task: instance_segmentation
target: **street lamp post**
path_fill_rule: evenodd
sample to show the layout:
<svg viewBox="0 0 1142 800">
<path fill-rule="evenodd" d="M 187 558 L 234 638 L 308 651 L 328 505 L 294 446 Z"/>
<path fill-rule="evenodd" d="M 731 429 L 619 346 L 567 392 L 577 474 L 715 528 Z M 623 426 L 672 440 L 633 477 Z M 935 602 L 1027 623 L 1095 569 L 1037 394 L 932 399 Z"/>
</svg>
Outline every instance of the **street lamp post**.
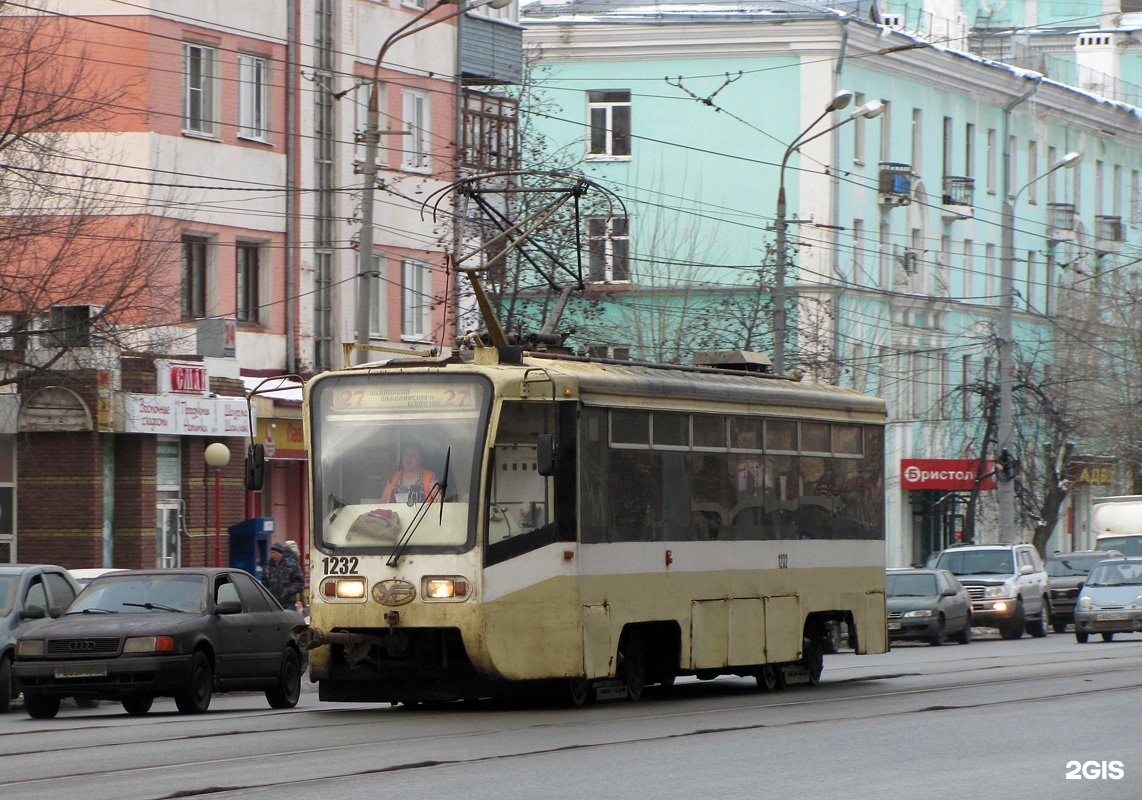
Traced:
<svg viewBox="0 0 1142 800">
<path fill-rule="evenodd" d="M 784 373 L 787 324 L 785 282 L 787 267 L 787 211 L 784 179 L 786 166 L 790 156 L 806 144 L 856 119 L 876 117 L 883 112 L 884 106 L 880 100 L 869 101 L 855 109 L 848 117 L 813 135 L 807 135 L 828 114 L 847 107 L 853 96 L 849 91 L 841 90 L 836 93 L 823 112 L 788 145 L 781 160 L 775 219 L 776 247 L 774 284 L 772 293 L 774 306 L 774 334 L 773 367 L 778 374 Z"/>
<path fill-rule="evenodd" d="M 1014 244 L 1015 204 L 1020 194 L 1034 183 L 1060 169 L 1073 167 L 1081 158 L 1081 153 L 1071 151 L 1049 166 L 1047 170 L 1004 198 L 1001 222 L 1001 304 L 999 324 L 999 362 L 998 389 L 999 417 L 997 425 L 998 452 L 996 462 L 1001 466 L 997 477 L 998 529 L 999 541 L 1015 539 L 1014 464 L 1016 457 L 1013 442 L 1013 357 L 1014 265 L 1015 259 Z M 1010 175 L 1010 162 L 1004 165 Z"/>
<path fill-rule="evenodd" d="M 439 0 L 434 4 L 418 13 L 391 33 L 384 41 L 375 60 L 371 77 L 364 135 L 365 153 L 362 167 L 363 183 L 360 236 L 357 269 L 356 336 L 357 350 L 356 364 L 367 360 L 371 299 L 375 290 L 377 275 L 373 268 L 374 227 L 374 199 L 376 184 L 378 147 L 381 134 L 380 126 L 379 99 L 381 84 L 380 73 L 382 62 L 390 47 L 399 41 L 440 23 L 453 19 L 467 12 L 486 5 L 498 9 L 509 5 L 511 0 Z M 457 6 L 450 13 L 424 21 L 436 10 L 445 5 Z"/>
<path fill-rule="evenodd" d="M 221 528 L 221 495 L 220 472 L 229 462 L 231 455 L 228 447 L 219 441 L 207 445 L 204 451 L 204 458 L 208 466 L 214 470 L 214 500 L 215 522 L 214 553 L 214 567 L 222 567 Z"/>
</svg>

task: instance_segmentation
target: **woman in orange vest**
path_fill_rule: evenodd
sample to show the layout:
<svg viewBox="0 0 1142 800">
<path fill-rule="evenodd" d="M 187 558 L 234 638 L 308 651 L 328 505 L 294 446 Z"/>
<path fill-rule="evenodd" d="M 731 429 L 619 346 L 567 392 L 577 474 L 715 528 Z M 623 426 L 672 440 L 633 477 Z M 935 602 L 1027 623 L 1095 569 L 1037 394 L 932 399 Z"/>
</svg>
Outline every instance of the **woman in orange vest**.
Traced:
<svg viewBox="0 0 1142 800">
<path fill-rule="evenodd" d="M 436 481 L 434 473 L 423 466 L 423 454 L 418 444 L 406 442 L 401 451 L 401 465 L 393 474 L 382 495 L 382 502 L 405 502 L 412 504 L 425 501 Z"/>
</svg>

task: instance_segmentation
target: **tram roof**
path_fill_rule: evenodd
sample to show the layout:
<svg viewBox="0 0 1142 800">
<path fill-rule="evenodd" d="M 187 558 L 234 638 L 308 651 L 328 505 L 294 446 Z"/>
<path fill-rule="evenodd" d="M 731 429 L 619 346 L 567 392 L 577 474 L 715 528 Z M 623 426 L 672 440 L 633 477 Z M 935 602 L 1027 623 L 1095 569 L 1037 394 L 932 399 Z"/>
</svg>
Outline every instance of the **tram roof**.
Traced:
<svg viewBox="0 0 1142 800">
<path fill-rule="evenodd" d="M 883 414 L 887 407 L 882 399 L 832 385 L 797 381 L 776 376 L 753 374 L 718 368 L 657 365 L 545 357 L 530 355 L 523 358 L 525 366 L 542 368 L 549 374 L 563 376 L 574 381 L 581 395 L 634 396 L 662 399 L 712 401 L 736 404 L 757 404 L 788 406 L 805 406 Z"/>
</svg>

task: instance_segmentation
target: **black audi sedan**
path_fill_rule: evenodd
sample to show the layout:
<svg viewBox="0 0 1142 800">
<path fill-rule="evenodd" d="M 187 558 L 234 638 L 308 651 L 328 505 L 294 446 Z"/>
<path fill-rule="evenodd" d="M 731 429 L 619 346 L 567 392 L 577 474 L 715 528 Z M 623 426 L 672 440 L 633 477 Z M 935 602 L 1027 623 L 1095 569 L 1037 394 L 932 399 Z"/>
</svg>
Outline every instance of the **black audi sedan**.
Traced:
<svg viewBox="0 0 1142 800">
<path fill-rule="evenodd" d="M 94 579 L 61 616 L 32 630 L 18 641 L 13 670 L 23 689 L 25 709 L 32 718 L 52 718 L 58 713 L 62 696 L 119 701 L 131 715 L 146 714 L 156 696 L 172 696 L 183 715 L 206 712 L 213 693 L 236 690 L 263 690 L 271 708 L 292 708 L 299 701 L 303 658 L 291 628 L 302 622 L 299 612 L 284 609 L 249 573 L 237 569 L 183 568 L 113 572 Z"/>
</svg>

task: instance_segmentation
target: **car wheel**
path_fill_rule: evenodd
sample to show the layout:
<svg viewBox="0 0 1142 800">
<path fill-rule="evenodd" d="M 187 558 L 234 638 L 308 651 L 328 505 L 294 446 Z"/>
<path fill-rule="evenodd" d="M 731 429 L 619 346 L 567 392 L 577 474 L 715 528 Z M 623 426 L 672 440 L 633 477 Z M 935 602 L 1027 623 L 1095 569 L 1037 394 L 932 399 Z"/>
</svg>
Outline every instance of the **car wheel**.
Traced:
<svg viewBox="0 0 1142 800">
<path fill-rule="evenodd" d="M 1088 640 L 1088 636 L 1089 636 L 1087 632 L 1076 629 L 1075 634 L 1076 641 L 1081 644 L 1085 644 Z"/>
<path fill-rule="evenodd" d="M 279 709 L 293 708 L 299 701 L 301 690 L 301 666 L 299 654 L 293 648 L 287 648 L 283 654 L 279 669 L 278 684 L 265 692 L 267 700 L 272 708 Z"/>
<path fill-rule="evenodd" d="M 0 713 L 6 713 L 10 710 L 12 701 L 16 694 L 13 682 L 12 669 L 12 659 L 6 656 L 0 656 Z"/>
<path fill-rule="evenodd" d="M 1113 641 L 1115 633 L 1111 632 L 1102 632 L 1101 637 L 1104 642 L 1108 642 Z"/>
<path fill-rule="evenodd" d="M 58 714 L 61 702 L 61 696 L 24 692 L 24 706 L 29 717 L 36 719 L 52 719 Z"/>
<path fill-rule="evenodd" d="M 193 653 L 188 670 L 185 687 L 175 695 L 176 706 L 181 714 L 199 714 L 207 711 L 212 697 L 213 679 L 211 664 L 205 653 L 200 650 Z"/>
<path fill-rule="evenodd" d="M 946 619 L 941 615 L 938 620 L 937 633 L 928 640 L 930 646 L 939 646 L 943 645 L 946 633 L 945 630 Z"/>
<path fill-rule="evenodd" d="M 1047 636 L 1049 631 L 1047 622 L 1050 614 L 1050 607 L 1048 599 L 1044 598 L 1041 607 L 1039 615 L 1034 619 L 1027 623 L 1027 631 L 1033 638 L 1042 638 Z"/>
<path fill-rule="evenodd" d="M 121 702 L 124 709 L 129 715 L 136 716 L 144 715 L 151 709 L 153 702 L 153 697 L 148 695 L 141 695 L 124 698 Z"/>
<path fill-rule="evenodd" d="M 1021 603 L 1017 605 L 1015 613 L 1010 621 L 1004 626 L 999 629 L 1001 637 L 1006 640 L 1013 640 L 1021 638 L 1024 632 L 1025 620 L 1025 612 Z"/>
<path fill-rule="evenodd" d="M 965 623 L 964 627 L 956 634 L 955 641 L 960 644 L 970 644 L 972 637 L 972 625 L 970 617 Z"/>
<path fill-rule="evenodd" d="M 1052 624 L 1052 628 L 1055 633 L 1061 634 L 1066 632 L 1067 627 L 1067 623 L 1061 623 L 1057 622 Z"/>
</svg>

